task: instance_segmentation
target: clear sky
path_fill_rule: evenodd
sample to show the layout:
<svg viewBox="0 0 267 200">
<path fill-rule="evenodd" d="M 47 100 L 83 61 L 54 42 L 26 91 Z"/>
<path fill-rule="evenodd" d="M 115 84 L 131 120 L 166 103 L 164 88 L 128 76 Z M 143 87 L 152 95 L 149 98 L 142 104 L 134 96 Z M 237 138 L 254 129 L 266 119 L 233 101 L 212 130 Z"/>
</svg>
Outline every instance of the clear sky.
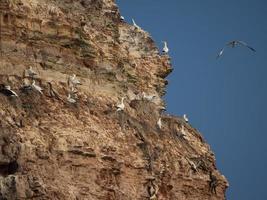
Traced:
<svg viewBox="0 0 267 200">
<path fill-rule="evenodd" d="M 170 53 L 174 70 L 168 78 L 169 82 L 166 98 L 168 112 L 177 115 L 188 114 L 191 124 L 202 133 L 216 155 L 218 169 L 226 176 L 230 184 L 227 194 L 228 200 L 267 200 L 267 174 L 265 170 L 267 166 L 267 134 L 266 130 L 267 98 L 267 0 L 134 0 L 117 0 L 121 13 L 129 23 L 133 17 L 137 24 L 150 33 L 161 49 L 162 47 L 161 41 L 166 39 L 169 43 Z M 218 61 L 215 56 L 227 41 L 235 39 L 245 41 L 257 50 L 256 54 L 245 48 L 226 49 L 225 53 Z"/>
</svg>

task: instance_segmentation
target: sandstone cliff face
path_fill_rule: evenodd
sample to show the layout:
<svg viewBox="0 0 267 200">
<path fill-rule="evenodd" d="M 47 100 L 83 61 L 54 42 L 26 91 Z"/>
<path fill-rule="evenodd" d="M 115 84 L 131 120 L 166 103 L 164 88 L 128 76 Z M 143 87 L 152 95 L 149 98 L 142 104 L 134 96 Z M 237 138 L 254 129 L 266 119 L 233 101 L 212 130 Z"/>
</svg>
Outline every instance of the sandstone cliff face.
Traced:
<svg viewBox="0 0 267 200">
<path fill-rule="evenodd" d="M 113 0 L 0 0 L 0 46 L 1 50 L 0 71 L 0 83 L 2 87 L 0 98 L 0 199 L 43 199 L 92 200 L 96 199 L 107 200 L 136 200 L 151 199 L 166 200 L 225 199 L 225 191 L 228 185 L 227 181 L 216 169 L 214 155 L 199 133 L 181 118 L 162 113 L 163 102 L 160 96 L 164 95 L 167 82 L 164 78 L 171 72 L 170 58 L 166 55 L 160 55 L 159 50 L 147 32 L 138 29 L 120 20 L 118 8 Z M 209 191 L 210 171 L 218 178 L 217 195 Z M 69 86 L 68 77 L 75 73 L 82 84 L 77 87 L 77 93 Z M 116 106 L 122 97 L 126 97 L 124 111 L 116 112 Z M 6 95 L 4 85 L 10 85 L 12 90 L 16 92 L 18 97 Z M 139 95 L 143 92 L 157 96 L 151 101 L 144 99 Z M 33 80 L 43 88 L 42 94 L 29 85 Z M 26 70 L 30 65 L 37 74 L 34 78 L 27 76 Z M 66 99 L 69 93 L 73 94 L 77 102 L 72 104 Z M 156 125 L 160 115 L 162 119 L 161 129 Z"/>
</svg>

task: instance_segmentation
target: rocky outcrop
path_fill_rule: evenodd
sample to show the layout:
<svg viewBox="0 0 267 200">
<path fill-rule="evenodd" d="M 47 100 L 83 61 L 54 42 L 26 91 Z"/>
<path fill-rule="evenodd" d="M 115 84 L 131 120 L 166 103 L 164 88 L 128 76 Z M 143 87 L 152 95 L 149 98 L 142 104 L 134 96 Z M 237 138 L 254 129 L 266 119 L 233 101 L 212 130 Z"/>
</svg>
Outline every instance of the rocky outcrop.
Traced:
<svg viewBox="0 0 267 200">
<path fill-rule="evenodd" d="M 117 199 L 143 199 L 188 199 L 225 199 L 225 191 L 228 185 L 227 181 L 216 169 L 214 155 L 197 130 L 193 128 L 181 118 L 163 113 L 164 103 L 161 98 L 165 93 L 166 77 L 172 70 L 169 55 L 161 55 L 153 40 L 147 32 L 136 28 L 121 20 L 118 8 L 113 0 L 0 0 L 0 7 L 0 82 L 2 89 L 0 89 L 0 199 L 76 199 Z M 72 74 L 76 74 L 82 85 L 75 87 L 68 79 Z M 116 112 L 116 106 L 125 96 L 125 110 Z M 5 91 L 8 84 L 17 96 L 10 96 Z M 142 97 L 142 92 L 156 96 L 151 100 Z M 32 76 L 24 71 L 30 67 L 37 73 Z M 44 90 L 39 91 L 32 85 L 33 81 Z M 156 126 L 160 116 L 162 120 L 162 128 Z M 76 102 L 71 103 L 67 97 L 69 93 Z M 216 186 L 216 193 L 212 192 L 210 186 Z M 215 177 L 215 181 L 209 176 L 210 171 Z"/>
</svg>

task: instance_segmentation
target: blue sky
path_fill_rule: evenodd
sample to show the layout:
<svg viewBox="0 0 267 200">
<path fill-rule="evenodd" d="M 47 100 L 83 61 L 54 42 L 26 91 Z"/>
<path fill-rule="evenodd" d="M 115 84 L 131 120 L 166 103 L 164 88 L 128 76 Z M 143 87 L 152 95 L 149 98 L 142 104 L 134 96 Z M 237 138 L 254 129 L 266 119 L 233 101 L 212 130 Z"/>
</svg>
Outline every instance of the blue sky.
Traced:
<svg viewBox="0 0 267 200">
<path fill-rule="evenodd" d="M 187 113 L 193 126 L 202 132 L 206 140 L 211 146 L 216 156 L 217 167 L 227 178 L 230 184 L 227 194 L 227 199 L 232 200 L 267 200 L 267 194 L 266 185 L 267 173 L 263 170 L 267 169 L 266 120 L 267 104 L 267 0 L 226 0 L 222 1 L 210 0 L 195 1 L 189 0 L 135 0 L 131 1 L 117 0 L 121 13 L 129 23 L 133 17 L 137 24 L 150 33 L 161 49 L 162 47 L 161 40 L 169 41 L 170 54 L 174 71 L 168 78 L 169 82 L 166 98 L 168 112 L 177 115 Z M 225 54 L 217 61 L 216 55 L 226 42 L 235 39 L 246 41 L 257 50 L 256 54 L 245 48 L 226 49 Z"/>
</svg>

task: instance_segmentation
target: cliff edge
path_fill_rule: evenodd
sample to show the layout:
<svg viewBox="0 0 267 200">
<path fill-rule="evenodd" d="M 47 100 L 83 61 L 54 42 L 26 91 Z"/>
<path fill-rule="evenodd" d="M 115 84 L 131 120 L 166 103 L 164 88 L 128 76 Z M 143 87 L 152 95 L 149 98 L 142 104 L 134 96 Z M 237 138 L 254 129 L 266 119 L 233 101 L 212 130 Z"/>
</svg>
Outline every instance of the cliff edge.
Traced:
<svg viewBox="0 0 267 200">
<path fill-rule="evenodd" d="M 229 184 L 216 168 L 214 155 L 197 130 L 193 128 L 183 118 L 167 115 L 164 111 L 164 103 L 161 98 L 165 93 L 166 77 L 172 70 L 169 56 L 160 53 L 149 33 L 126 23 L 122 20 L 117 6 L 113 0 L 0 0 L 0 150 L 0 199 L 13 200 L 17 199 L 90 200 L 142 200 L 146 199 L 169 200 L 212 200 L 225 199 L 225 191 Z M 122 108 L 116 107 L 125 98 Z"/>
</svg>

